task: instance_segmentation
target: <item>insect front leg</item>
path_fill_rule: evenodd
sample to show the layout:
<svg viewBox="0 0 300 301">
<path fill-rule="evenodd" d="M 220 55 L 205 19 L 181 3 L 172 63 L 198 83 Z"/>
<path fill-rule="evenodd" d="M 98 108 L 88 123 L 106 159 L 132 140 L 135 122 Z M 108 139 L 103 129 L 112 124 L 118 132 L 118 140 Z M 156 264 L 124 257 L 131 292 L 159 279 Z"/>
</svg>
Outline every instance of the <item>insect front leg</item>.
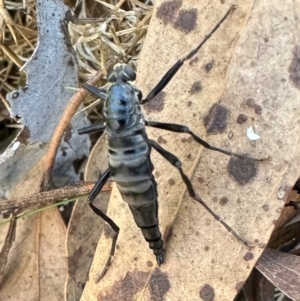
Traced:
<svg viewBox="0 0 300 301">
<path fill-rule="evenodd" d="M 106 94 L 107 90 L 104 88 L 98 88 L 85 83 L 85 84 L 82 85 L 85 89 L 94 95 L 102 100 L 103 100 L 106 98 Z M 92 125 L 79 129 L 78 132 L 79 135 L 93 133 L 99 131 L 104 131 L 106 127 L 106 125 L 104 124 L 95 124 L 97 125 Z"/>
<path fill-rule="evenodd" d="M 78 132 L 79 135 L 86 134 L 88 134 L 100 131 L 104 131 L 106 127 L 106 125 L 104 124 L 94 124 L 96 125 L 92 125 L 79 129 Z"/>
<path fill-rule="evenodd" d="M 246 241 L 237 233 L 220 217 L 211 210 L 200 197 L 196 195 L 195 191 L 191 182 L 187 176 L 183 171 L 181 165 L 182 167 L 181 161 L 174 155 L 163 148 L 156 142 L 152 140 L 149 140 L 150 145 L 159 153 L 170 163 L 176 168 L 179 170 L 181 177 L 185 184 L 187 188 L 189 195 L 198 202 L 202 204 L 205 208 L 214 218 L 216 220 L 222 224 L 230 233 L 232 233 L 235 238 L 242 242 L 249 247 L 250 247 Z"/>
</svg>

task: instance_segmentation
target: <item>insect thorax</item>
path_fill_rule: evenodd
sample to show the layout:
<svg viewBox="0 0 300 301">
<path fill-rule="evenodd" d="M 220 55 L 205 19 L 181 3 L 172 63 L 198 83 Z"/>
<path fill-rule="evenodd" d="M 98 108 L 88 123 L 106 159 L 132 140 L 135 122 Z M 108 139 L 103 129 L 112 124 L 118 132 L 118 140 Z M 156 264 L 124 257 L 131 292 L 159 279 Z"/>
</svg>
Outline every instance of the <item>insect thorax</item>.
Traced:
<svg viewBox="0 0 300 301">
<path fill-rule="evenodd" d="M 109 77 L 109 79 L 112 83 L 108 89 L 103 111 L 107 127 L 107 132 L 113 134 L 122 134 L 133 129 L 138 130 L 144 127 L 144 121 L 139 102 L 142 96 L 141 91 L 136 88 L 130 81 L 135 79 L 135 74 L 131 67 L 124 65 L 116 65 Z"/>
</svg>

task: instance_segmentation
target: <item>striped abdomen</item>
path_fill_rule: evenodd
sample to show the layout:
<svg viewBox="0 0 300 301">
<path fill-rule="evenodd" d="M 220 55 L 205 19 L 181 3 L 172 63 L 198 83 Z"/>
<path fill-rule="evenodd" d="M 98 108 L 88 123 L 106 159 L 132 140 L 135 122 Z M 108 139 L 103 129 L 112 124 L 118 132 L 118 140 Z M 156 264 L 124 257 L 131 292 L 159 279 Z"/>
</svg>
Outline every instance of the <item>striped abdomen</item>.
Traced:
<svg viewBox="0 0 300 301">
<path fill-rule="evenodd" d="M 144 236 L 150 247 L 156 256 L 163 258 L 163 243 L 158 225 L 158 218 L 157 185 L 152 174 L 153 166 L 150 160 L 150 148 L 147 136 L 143 128 L 135 132 L 130 136 L 121 137 L 111 136 L 107 133 L 109 163 L 111 179 L 115 181 L 122 196 L 125 202 L 127 202 L 134 217 L 135 222 L 141 229 Z"/>
</svg>

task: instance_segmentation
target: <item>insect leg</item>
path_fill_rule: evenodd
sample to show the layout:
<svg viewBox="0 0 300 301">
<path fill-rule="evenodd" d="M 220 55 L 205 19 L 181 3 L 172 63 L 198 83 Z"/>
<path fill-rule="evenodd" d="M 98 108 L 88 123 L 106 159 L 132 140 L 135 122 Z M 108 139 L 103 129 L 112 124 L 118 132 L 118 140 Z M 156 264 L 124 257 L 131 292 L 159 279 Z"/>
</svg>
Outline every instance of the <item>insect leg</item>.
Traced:
<svg viewBox="0 0 300 301">
<path fill-rule="evenodd" d="M 93 94 L 99 98 L 103 100 L 106 99 L 106 95 L 107 89 L 103 88 L 98 88 L 93 86 L 86 83 L 82 84 L 82 87 L 92 94 Z"/>
<path fill-rule="evenodd" d="M 243 155 L 234 153 L 230 151 L 219 148 L 211 145 L 207 142 L 198 136 L 193 133 L 188 127 L 183 125 L 171 123 L 165 123 L 153 121 L 146 121 L 145 119 L 145 125 L 148 126 L 161 129 L 175 132 L 180 133 L 186 133 L 190 134 L 195 141 L 203 146 L 208 149 L 220 152 L 221 153 L 231 156 L 232 155 L 238 157 L 242 159 L 245 159 L 257 161 L 262 161 L 266 159 L 257 159 L 253 158 Z"/>
<path fill-rule="evenodd" d="M 174 155 L 163 148 L 156 142 L 152 140 L 149 140 L 150 145 L 159 153 L 170 163 L 176 168 L 179 170 L 181 177 L 185 184 L 187 188 L 189 195 L 198 202 L 202 204 L 207 211 L 214 217 L 214 219 L 221 223 L 236 239 L 242 242 L 249 247 L 248 243 L 225 222 L 225 221 L 211 210 L 199 196 L 197 196 L 191 182 L 182 169 L 180 160 Z"/>
<path fill-rule="evenodd" d="M 237 6 L 233 5 L 231 7 L 224 16 L 212 30 L 209 34 L 205 36 L 205 37 L 197 47 L 195 48 L 184 57 L 178 60 L 167 72 L 159 82 L 147 96 L 145 99 L 141 100 L 140 104 L 143 104 L 154 98 L 158 93 L 162 91 L 169 82 L 181 67 L 186 60 L 188 60 L 194 56 L 199 50 L 203 45 L 213 34 L 220 26 L 226 19 L 230 14 L 236 7 Z"/>
<path fill-rule="evenodd" d="M 92 125 L 79 129 L 78 132 L 79 135 L 93 133 L 99 131 L 104 131 L 106 127 L 106 125 L 104 124 L 94 124 L 96 125 Z"/>
<path fill-rule="evenodd" d="M 106 94 L 107 90 L 104 88 L 99 89 L 99 88 L 93 86 L 86 83 L 85 83 L 81 85 L 84 88 L 92 94 L 93 94 L 102 100 L 106 98 Z M 106 126 L 105 124 L 95 124 L 97 125 L 92 125 L 78 130 L 78 133 L 79 135 L 91 133 L 99 131 L 104 131 Z"/>
<path fill-rule="evenodd" d="M 110 172 L 109 167 L 100 177 L 96 183 L 88 197 L 88 202 L 92 210 L 106 222 L 108 223 L 110 227 L 114 230 L 115 234 L 112 238 L 112 242 L 111 247 L 110 254 L 101 273 L 97 276 L 96 282 L 98 282 L 103 278 L 106 273 L 111 262 L 111 260 L 114 255 L 117 240 L 120 228 L 115 224 L 115 222 L 99 209 L 95 206 L 94 207 L 93 202 L 96 197 L 104 185 L 107 181 L 110 175 Z"/>
</svg>

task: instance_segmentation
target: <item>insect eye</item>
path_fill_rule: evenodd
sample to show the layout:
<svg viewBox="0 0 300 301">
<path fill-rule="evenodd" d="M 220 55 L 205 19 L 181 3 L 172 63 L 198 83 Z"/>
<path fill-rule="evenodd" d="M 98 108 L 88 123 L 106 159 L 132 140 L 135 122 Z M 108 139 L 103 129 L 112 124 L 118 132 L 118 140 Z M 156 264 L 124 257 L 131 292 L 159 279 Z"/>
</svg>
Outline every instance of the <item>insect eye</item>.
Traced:
<svg viewBox="0 0 300 301">
<path fill-rule="evenodd" d="M 128 80 L 133 81 L 136 79 L 136 74 L 134 70 L 130 66 L 126 65 L 124 69 L 124 72 L 128 79 Z"/>
<path fill-rule="evenodd" d="M 125 82 L 130 81 L 134 81 L 136 78 L 136 74 L 132 67 L 129 66 L 124 64 L 117 64 L 111 72 L 109 73 L 108 78 L 107 78 L 109 82 L 114 82 L 121 81 Z"/>
</svg>

